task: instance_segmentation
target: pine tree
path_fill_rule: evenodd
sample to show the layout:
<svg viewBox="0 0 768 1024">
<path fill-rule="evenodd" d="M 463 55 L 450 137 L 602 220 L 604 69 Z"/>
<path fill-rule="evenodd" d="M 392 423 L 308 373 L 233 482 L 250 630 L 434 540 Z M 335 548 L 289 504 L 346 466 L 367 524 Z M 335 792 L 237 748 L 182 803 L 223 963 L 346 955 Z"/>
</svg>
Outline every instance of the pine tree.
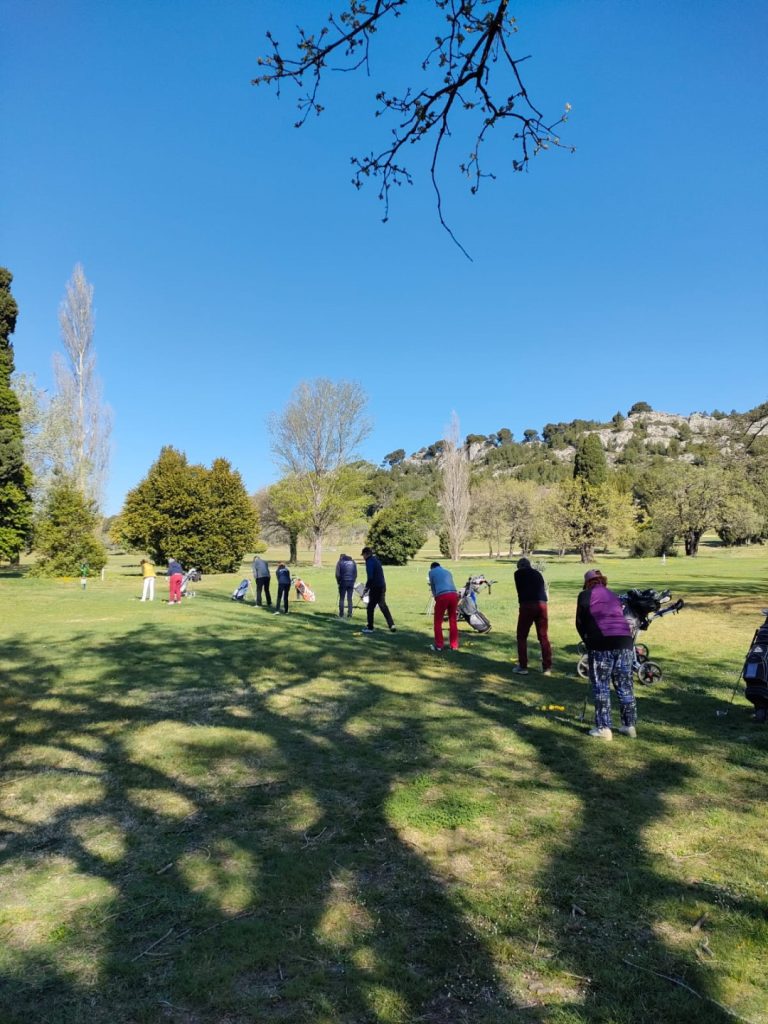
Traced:
<svg viewBox="0 0 768 1024">
<path fill-rule="evenodd" d="M 10 290 L 13 275 L 5 268 L 0 268 L 0 560 L 15 560 L 24 546 L 29 542 L 32 531 L 33 504 L 30 494 L 31 477 L 23 456 L 23 438 L 18 399 L 11 387 L 11 376 L 14 370 L 14 356 L 10 336 L 15 330 L 18 308 Z"/>
<path fill-rule="evenodd" d="M 51 487 L 36 533 L 36 549 L 40 557 L 32 570 L 35 575 L 56 576 L 96 575 L 107 562 L 106 551 L 95 535 L 95 530 L 100 518 L 93 502 L 86 498 L 69 479 L 63 478 Z"/>
</svg>

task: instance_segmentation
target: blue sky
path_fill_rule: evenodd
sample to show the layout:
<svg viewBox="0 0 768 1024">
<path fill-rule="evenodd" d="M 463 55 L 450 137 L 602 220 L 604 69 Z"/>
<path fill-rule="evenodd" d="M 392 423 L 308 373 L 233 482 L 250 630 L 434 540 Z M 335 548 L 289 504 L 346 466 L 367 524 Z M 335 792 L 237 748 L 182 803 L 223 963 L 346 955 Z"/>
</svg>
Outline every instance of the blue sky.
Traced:
<svg viewBox="0 0 768 1024">
<path fill-rule="evenodd" d="M 473 198 L 455 170 L 459 149 L 442 170 L 447 217 L 474 260 L 467 261 L 439 226 L 422 158 L 413 153 L 417 184 L 394 195 L 390 222 L 383 225 L 375 187 L 354 191 L 349 157 L 380 146 L 388 127 L 371 116 L 377 89 L 405 76 L 407 56 L 433 35 L 427 0 L 415 0 L 393 30 L 378 36 L 370 77 L 344 75 L 326 81 L 323 117 L 296 131 L 294 95 L 250 86 L 268 27 L 287 45 L 295 23 L 318 28 L 331 5 L 327 0 L 1 0 L 0 77 L 5 145 L 0 174 L 0 262 L 11 269 L 21 316 L 14 339 L 17 367 L 50 388 L 52 353 L 59 347 L 57 311 L 68 277 L 79 260 L 95 289 L 97 366 L 115 419 L 113 457 L 105 510 L 114 513 L 166 443 L 182 449 L 197 463 L 227 456 L 252 490 L 275 479 L 265 419 L 282 408 L 298 381 L 319 376 L 359 380 L 367 392 L 375 428 L 363 454 L 375 462 L 399 446 L 410 452 L 441 437 L 454 409 L 464 432 L 537 429 L 549 421 L 608 417 L 641 399 L 666 412 L 748 408 L 767 398 L 764 367 L 768 329 L 768 147 L 765 56 L 768 8 L 764 2 L 531 0 L 512 5 L 521 28 L 515 40 L 531 95 L 547 113 L 573 108 L 563 136 L 578 152 L 547 152 L 524 175 L 512 175 L 502 139 L 495 148 L 497 178 Z"/>
</svg>

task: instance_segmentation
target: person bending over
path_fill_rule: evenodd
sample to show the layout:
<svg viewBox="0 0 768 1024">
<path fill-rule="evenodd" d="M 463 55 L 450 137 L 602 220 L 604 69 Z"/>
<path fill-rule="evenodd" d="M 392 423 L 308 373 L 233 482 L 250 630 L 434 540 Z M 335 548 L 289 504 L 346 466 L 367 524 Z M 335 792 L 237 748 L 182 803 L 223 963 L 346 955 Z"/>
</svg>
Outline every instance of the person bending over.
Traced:
<svg viewBox="0 0 768 1024">
<path fill-rule="evenodd" d="M 607 579 L 597 568 L 585 572 L 584 587 L 577 600 L 576 628 L 588 651 L 589 673 L 595 710 L 595 725 L 589 732 L 590 737 L 612 741 L 611 684 L 617 692 L 622 723 L 618 732 L 635 739 L 637 714 L 633 686 L 633 639 L 630 625 L 624 615 L 619 597 L 607 588 Z"/>
<path fill-rule="evenodd" d="M 435 561 L 431 565 L 428 576 L 430 588 L 435 599 L 433 624 L 434 630 L 434 643 L 430 646 L 433 651 L 442 652 L 444 645 L 444 636 L 443 623 L 446 611 L 449 619 L 449 642 L 451 650 L 458 650 L 459 642 L 457 620 L 458 596 L 452 574 Z"/>
</svg>

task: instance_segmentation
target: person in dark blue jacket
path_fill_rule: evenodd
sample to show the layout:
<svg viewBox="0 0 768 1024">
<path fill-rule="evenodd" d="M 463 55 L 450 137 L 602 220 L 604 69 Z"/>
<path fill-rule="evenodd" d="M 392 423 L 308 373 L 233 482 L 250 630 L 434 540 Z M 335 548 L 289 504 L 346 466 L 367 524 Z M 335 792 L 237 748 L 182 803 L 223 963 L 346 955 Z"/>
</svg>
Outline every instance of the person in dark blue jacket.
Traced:
<svg viewBox="0 0 768 1024">
<path fill-rule="evenodd" d="M 278 587 L 277 592 L 276 604 L 277 608 L 274 614 L 280 614 L 280 605 L 282 600 L 284 604 L 284 614 L 288 614 L 288 599 L 291 583 L 291 579 L 290 572 L 283 562 L 280 562 L 276 571 L 276 578 Z"/>
<path fill-rule="evenodd" d="M 365 560 L 367 578 L 365 590 L 369 598 L 367 609 L 367 628 L 362 629 L 362 633 L 374 633 L 374 612 L 377 605 L 379 606 L 391 632 L 395 632 L 396 628 L 391 614 L 386 602 L 386 582 L 381 562 L 373 553 L 371 547 L 365 547 L 362 551 L 362 555 Z"/>
<path fill-rule="evenodd" d="M 342 552 L 336 565 L 335 574 L 339 591 L 339 617 L 343 618 L 345 599 L 347 604 L 347 617 L 351 619 L 353 612 L 353 597 L 354 587 L 357 576 L 357 565 L 351 557 Z"/>
</svg>

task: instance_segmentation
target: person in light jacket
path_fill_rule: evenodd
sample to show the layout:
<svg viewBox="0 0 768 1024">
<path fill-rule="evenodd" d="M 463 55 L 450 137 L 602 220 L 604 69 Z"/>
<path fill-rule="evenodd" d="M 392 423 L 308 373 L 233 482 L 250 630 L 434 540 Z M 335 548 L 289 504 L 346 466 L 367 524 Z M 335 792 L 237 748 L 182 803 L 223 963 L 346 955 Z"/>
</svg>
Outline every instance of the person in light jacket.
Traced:
<svg viewBox="0 0 768 1024">
<path fill-rule="evenodd" d="M 435 599 L 433 624 L 434 630 L 434 643 L 430 646 L 433 651 L 442 652 L 444 648 L 444 637 L 443 622 L 447 611 L 449 622 L 449 639 L 450 649 L 454 651 L 458 650 L 459 640 L 457 621 L 458 595 L 452 574 L 435 561 L 431 565 L 428 576 L 430 588 Z"/>
<path fill-rule="evenodd" d="M 141 601 L 153 601 L 156 573 L 155 565 L 148 559 L 142 559 L 140 565 L 142 570 L 143 584 Z"/>
<path fill-rule="evenodd" d="M 265 594 L 268 607 L 272 608 L 272 603 L 270 591 L 270 584 L 271 574 L 268 563 L 258 555 L 254 559 L 252 564 L 253 572 L 256 588 L 256 596 L 255 603 L 258 607 L 262 605 L 262 592 Z"/>
</svg>

